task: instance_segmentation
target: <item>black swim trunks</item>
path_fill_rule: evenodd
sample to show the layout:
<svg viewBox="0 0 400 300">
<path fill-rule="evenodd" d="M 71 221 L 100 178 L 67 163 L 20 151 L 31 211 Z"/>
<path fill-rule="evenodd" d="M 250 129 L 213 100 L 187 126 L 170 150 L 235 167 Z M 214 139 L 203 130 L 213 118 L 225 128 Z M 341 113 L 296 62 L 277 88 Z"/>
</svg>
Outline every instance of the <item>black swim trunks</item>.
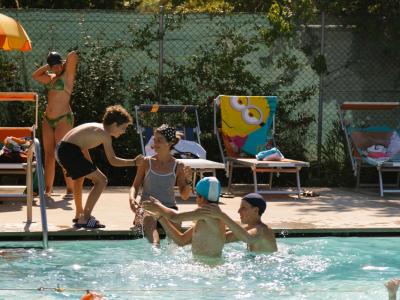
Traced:
<svg viewBox="0 0 400 300">
<path fill-rule="evenodd" d="M 62 141 L 57 146 L 56 153 L 56 157 L 58 162 L 66 171 L 66 176 L 70 177 L 73 179 L 77 179 L 85 176 L 95 171 L 97 168 L 94 164 L 85 158 L 82 151 L 79 146 L 74 144 Z"/>
</svg>

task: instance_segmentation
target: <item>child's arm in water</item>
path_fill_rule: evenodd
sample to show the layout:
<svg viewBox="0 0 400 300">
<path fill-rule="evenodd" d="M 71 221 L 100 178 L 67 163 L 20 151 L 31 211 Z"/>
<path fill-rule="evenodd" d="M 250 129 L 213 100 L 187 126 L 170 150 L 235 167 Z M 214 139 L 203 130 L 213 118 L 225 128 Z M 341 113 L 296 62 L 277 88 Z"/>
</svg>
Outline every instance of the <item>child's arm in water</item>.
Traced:
<svg viewBox="0 0 400 300">
<path fill-rule="evenodd" d="M 211 217 L 218 218 L 228 226 L 231 231 L 227 233 L 227 242 L 231 242 L 235 241 L 240 240 L 249 244 L 256 242 L 259 238 L 256 230 L 252 230 L 248 231 L 239 224 L 232 219 L 225 213 L 221 210 L 219 206 L 212 204 L 210 204 L 205 206 L 200 209 L 203 213 Z"/>
<path fill-rule="evenodd" d="M 179 246 L 184 246 L 189 244 L 193 241 L 192 240 L 193 227 L 190 228 L 183 233 L 182 233 L 177 229 L 175 225 L 170 222 L 167 218 L 161 216 L 158 220 L 158 221 L 162 226 L 168 237 L 169 237 Z"/>
<path fill-rule="evenodd" d="M 148 211 L 157 215 L 162 216 L 170 220 L 174 220 L 176 217 L 178 213 L 173 209 L 167 207 L 161 204 L 161 202 L 153 197 L 150 197 L 150 199 L 142 202 L 143 208 Z"/>
<path fill-rule="evenodd" d="M 186 212 L 182 212 L 180 213 L 173 209 L 166 207 L 160 203 L 161 202 L 151 196 L 149 201 L 144 201 L 143 204 L 144 209 L 156 214 L 164 217 L 176 223 L 179 223 L 185 221 L 194 221 L 203 219 L 207 219 L 210 217 L 203 213 L 197 209 L 192 211 Z"/>
</svg>

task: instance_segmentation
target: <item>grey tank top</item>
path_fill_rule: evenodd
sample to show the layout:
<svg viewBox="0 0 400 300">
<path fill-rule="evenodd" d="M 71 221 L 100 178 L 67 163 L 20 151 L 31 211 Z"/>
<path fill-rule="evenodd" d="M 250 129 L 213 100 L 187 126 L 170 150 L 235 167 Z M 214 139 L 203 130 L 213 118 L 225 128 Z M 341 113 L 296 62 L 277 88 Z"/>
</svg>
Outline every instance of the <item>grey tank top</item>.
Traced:
<svg viewBox="0 0 400 300">
<path fill-rule="evenodd" d="M 172 172 L 163 174 L 158 173 L 152 170 L 151 159 L 149 161 L 149 169 L 146 174 L 144 179 L 141 199 L 142 201 L 147 199 L 151 196 L 159 200 L 164 206 L 171 207 L 176 206 L 174 191 L 176 180 L 176 175 L 175 171 L 176 169 L 177 161 L 175 161 Z"/>
</svg>

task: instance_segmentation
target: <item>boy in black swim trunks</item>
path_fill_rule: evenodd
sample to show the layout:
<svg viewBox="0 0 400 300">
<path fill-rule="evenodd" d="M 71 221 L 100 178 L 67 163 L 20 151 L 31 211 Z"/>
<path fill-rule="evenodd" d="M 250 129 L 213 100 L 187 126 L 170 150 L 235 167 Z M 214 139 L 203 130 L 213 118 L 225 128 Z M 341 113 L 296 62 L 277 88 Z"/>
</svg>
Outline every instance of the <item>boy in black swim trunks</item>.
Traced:
<svg viewBox="0 0 400 300">
<path fill-rule="evenodd" d="M 73 179 L 74 195 L 76 210 L 74 221 L 76 227 L 95 228 L 104 228 L 105 226 L 95 219 L 91 214 L 96 203 L 107 184 L 107 178 L 95 165 L 92 161 L 88 150 L 103 144 L 106 156 L 110 164 L 117 167 L 134 166 L 139 166 L 143 164 L 144 160 L 143 156 L 139 155 L 133 159 L 124 159 L 116 157 L 112 145 L 112 137 L 117 138 L 124 133 L 129 125 L 132 124 L 132 118 L 128 112 L 120 105 L 115 105 L 107 108 L 102 123 L 86 123 L 78 126 L 69 131 L 63 138 L 57 147 L 56 153 L 58 161 L 66 171 L 66 175 Z M 85 178 L 90 179 L 94 184 L 89 194 L 84 209 L 82 203 L 82 195 L 83 183 Z"/>
</svg>

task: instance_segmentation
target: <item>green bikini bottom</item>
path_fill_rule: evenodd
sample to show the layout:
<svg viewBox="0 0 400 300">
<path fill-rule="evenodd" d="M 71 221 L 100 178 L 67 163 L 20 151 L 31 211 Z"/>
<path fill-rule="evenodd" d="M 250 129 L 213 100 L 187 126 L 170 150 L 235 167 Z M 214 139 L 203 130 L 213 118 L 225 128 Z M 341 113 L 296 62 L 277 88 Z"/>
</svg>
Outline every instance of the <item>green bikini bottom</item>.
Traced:
<svg viewBox="0 0 400 300">
<path fill-rule="evenodd" d="M 46 113 L 44 113 L 44 117 L 51 128 L 55 129 L 60 121 L 64 118 L 66 118 L 66 121 L 72 126 L 73 126 L 74 120 L 74 116 L 72 112 L 68 112 L 68 113 L 61 115 L 55 118 L 51 118 L 47 117 Z"/>
</svg>

